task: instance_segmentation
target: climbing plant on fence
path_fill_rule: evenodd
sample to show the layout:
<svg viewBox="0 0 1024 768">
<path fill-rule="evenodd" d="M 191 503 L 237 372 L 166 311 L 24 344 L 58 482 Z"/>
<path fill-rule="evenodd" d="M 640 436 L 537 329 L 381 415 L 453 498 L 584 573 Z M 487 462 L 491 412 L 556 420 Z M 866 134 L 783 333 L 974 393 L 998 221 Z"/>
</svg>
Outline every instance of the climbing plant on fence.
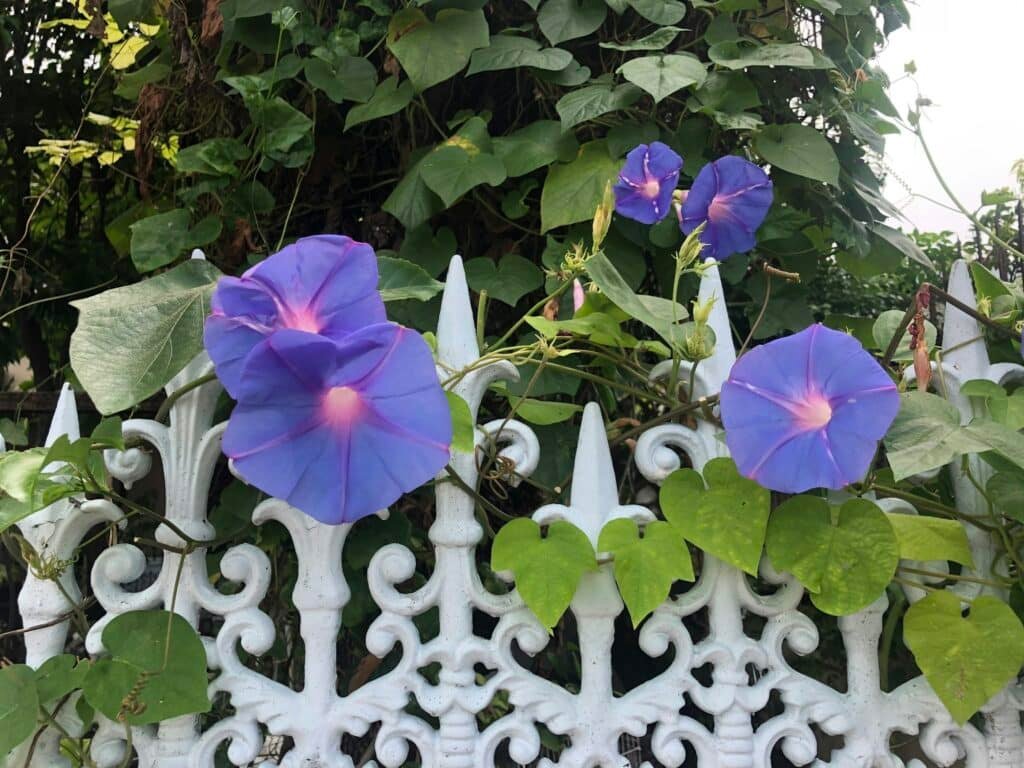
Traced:
<svg viewBox="0 0 1024 768">
<path fill-rule="evenodd" d="M 624 637 L 716 562 L 758 579 L 765 565 L 799 579 L 817 616 L 850 616 L 891 595 L 913 595 L 890 608 L 883 655 L 893 651 L 896 628 L 937 697 L 961 726 L 1017 676 L 1024 657 L 1021 545 L 1024 445 L 1019 373 L 961 382 L 928 316 L 934 301 L 972 316 L 1001 360 L 1020 360 L 1021 288 L 972 265 L 979 310 L 923 280 L 881 313 L 813 315 L 807 284 L 838 269 L 863 279 L 913 265 L 927 277 L 935 268 L 918 244 L 884 222 L 896 213 L 881 196 L 876 159 L 901 120 L 872 57 L 886 34 L 907 21 L 903 3 L 644 0 L 522 3 L 428 2 L 398 9 L 377 0 L 347 6 L 294 2 L 128 2 L 72 3 L 32 28 L 3 17 L 20 42 L 45 49 L 47 30 L 72 28 L 95 37 L 96 57 L 84 116 L 72 135 L 47 135 L 25 149 L 40 171 L 39 202 L 17 228 L 3 227 L 13 325 L 39 300 L 80 286 L 41 281 L 35 266 L 49 264 L 47 223 L 84 194 L 119 286 L 70 302 L 78 313 L 65 377 L 84 390 L 104 417 L 87 437 L 57 436 L 47 447 L 10 451 L 0 461 L 0 527 L 32 577 L 58 586 L 67 608 L 50 626 L 69 621 L 91 649 L 0 669 L 0 754 L 17 746 L 30 760 L 42 734 L 58 732 L 71 761 L 90 765 L 88 738 L 60 722 L 63 708 L 122 727 L 127 766 L 135 727 L 227 708 L 209 695 L 201 622 L 175 612 L 178 582 L 189 558 L 206 551 L 214 588 L 232 594 L 229 548 L 247 542 L 267 554 L 276 580 L 266 611 L 288 629 L 259 662 L 271 679 L 298 683 L 297 611 L 288 599 L 300 566 L 280 529 L 252 525 L 253 509 L 266 493 L 329 526 L 357 522 L 344 552 L 345 685 L 351 691 L 395 666 L 361 646 L 378 608 L 369 595 L 366 565 L 384 543 L 404 543 L 417 553 L 410 589 L 432 577 L 432 552 L 424 545 L 434 510 L 425 484 L 469 494 L 491 558 L 479 564 L 487 587 L 504 594 L 509 579 L 540 627 L 553 633 L 590 573 L 611 571 L 630 618 Z M 216 473 L 211 531 L 185 530 L 110 465 L 144 446 L 119 417 L 168 387 L 155 421 L 216 377 L 222 386 L 223 451 L 232 464 Z M 620 497 L 646 504 L 586 532 L 565 512 L 582 401 L 597 401 L 623 455 L 660 424 L 702 424 L 711 460 L 669 473 L 657 494 L 637 471 L 624 471 Z M 89 556 L 124 536 L 178 565 L 164 610 L 129 611 L 90 629 L 100 612 L 72 586 Z M 456 365 L 437 355 L 437 307 L 454 251 L 467 253 L 463 272 L 475 299 L 477 360 Z M 24 530 L 68 498 L 105 519 L 104 531 L 57 558 Z M 473 427 L 480 407 L 503 424 L 529 422 L 546 461 L 527 478 L 500 448 L 501 426 L 483 440 Z M 477 371 L 493 363 L 519 374 L 466 398 Z M 541 660 L 557 676 L 573 664 L 569 634 Z M 728 371 L 709 371 L 723 348 L 740 352 Z M 428 638 L 445 619 L 427 611 L 416 618 Z M 885 500 L 907 502 L 919 515 L 893 514 Z M 206 351 L 215 370 L 200 375 L 192 362 Z M 72 174 L 78 186 L 63 201 L 54 192 Z M 981 501 L 967 511 L 959 498 L 969 486 Z M 969 403 L 970 419 L 941 395 Z"/>
</svg>

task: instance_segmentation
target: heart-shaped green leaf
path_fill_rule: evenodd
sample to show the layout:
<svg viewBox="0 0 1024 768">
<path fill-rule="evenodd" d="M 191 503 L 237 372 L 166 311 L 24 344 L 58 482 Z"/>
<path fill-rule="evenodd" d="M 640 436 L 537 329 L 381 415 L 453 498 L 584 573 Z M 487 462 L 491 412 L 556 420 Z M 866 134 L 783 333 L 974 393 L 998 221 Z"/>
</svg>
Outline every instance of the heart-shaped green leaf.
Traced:
<svg viewBox="0 0 1024 768">
<path fill-rule="evenodd" d="M 682 20 L 686 13 L 686 5 L 679 0 L 626 0 L 635 11 L 647 20 L 657 25 L 669 25 L 674 24 Z"/>
<path fill-rule="evenodd" d="M 1010 464 L 994 474 L 987 483 L 986 490 L 998 511 L 1019 521 L 1024 522 L 1024 470 Z"/>
<path fill-rule="evenodd" d="M 685 307 L 678 303 L 661 297 L 635 293 L 609 258 L 603 252 L 596 252 L 587 260 L 587 272 L 605 295 L 621 310 L 654 330 L 669 344 L 679 344 L 686 338 L 682 328 L 676 324 L 687 319 L 688 313 Z M 709 330 L 707 326 L 703 326 L 704 330 Z"/>
<path fill-rule="evenodd" d="M 148 272 L 171 263 L 190 249 L 205 245 L 219 237 L 222 227 L 221 218 L 214 216 L 205 217 L 190 229 L 190 215 L 186 209 L 176 209 L 142 219 L 130 225 L 131 235 L 130 251 L 133 263 L 140 273 Z"/>
<path fill-rule="evenodd" d="M 129 408 L 160 389 L 203 349 L 203 321 L 209 312 L 209 299 L 220 272 L 209 262 L 192 259 L 158 276 L 132 285 L 116 288 L 72 303 L 80 312 L 78 324 L 71 338 L 70 359 L 75 373 L 101 412 L 108 414 Z"/>
<path fill-rule="evenodd" d="M 556 110 L 560 117 L 563 131 L 567 131 L 578 124 L 611 112 L 626 108 L 638 100 L 642 93 L 640 89 L 631 84 L 625 84 L 614 87 L 609 84 L 598 84 L 583 87 L 565 94 L 556 104 Z"/>
<path fill-rule="evenodd" d="M 183 617 L 162 610 L 128 612 L 113 619 L 103 631 L 103 643 L 113 658 L 99 660 L 90 668 L 84 680 L 83 691 L 90 704 L 110 719 L 117 720 L 126 698 L 135 690 L 137 707 L 126 709 L 127 721 L 134 725 L 148 724 L 187 714 L 206 712 L 210 707 L 207 689 L 206 654 L 199 636 Z"/>
<path fill-rule="evenodd" d="M 421 266 L 405 259 L 378 255 L 379 282 L 378 287 L 381 297 L 385 302 L 392 301 L 409 300 L 428 301 L 443 289 L 444 284 L 430 276 Z"/>
<path fill-rule="evenodd" d="M 413 97 L 414 91 L 412 83 L 407 80 L 399 85 L 397 76 L 391 76 L 377 85 L 369 101 L 352 107 L 347 113 L 344 129 L 346 131 L 359 124 L 390 115 L 402 109 L 409 104 Z"/>
<path fill-rule="evenodd" d="M 600 47 L 624 52 L 635 51 L 662 50 L 672 43 L 683 29 L 672 26 L 664 26 L 641 38 L 620 43 L 606 42 L 599 43 Z"/>
<path fill-rule="evenodd" d="M 516 177 L 524 175 L 557 161 L 570 163 L 576 155 L 579 145 L 573 133 L 563 131 L 561 124 L 553 120 L 540 120 L 508 135 L 493 138 L 493 152 L 504 161 L 508 177 Z"/>
<path fill-rule="evenodd" d="M 678 529 L 662 521 L 651 522 L 644 527 L 642 538 L 636 522 L 629 519 L 615 519 L 605 525 L 599 536 L 598 550 L 612 554 L 615 579 L 635 627 L 668 597 L 672 583 L 678 579 L 694 581 L 694 573 L 689 551 Z"/>
<path fill-rule="evenodd" d="M 180 150 L 175 157 L 175 168 L 180 173 L 194 173 L 203 175 L 235 177 L 240 172 L 236 164 L 250 157 L 251 152 L 248 146 L 235 138 L 227 137 L 218 137 L 201 142 Z"/>
<path fill-rule="evenodd" d="M 993 450 L 1017 466 L 1024 468 L 1024 442 L 1018 433 L 996 421 L 978 418 L 965 425 L 960 425 L 960 414 L 956 407 L 940 396 L 925 392 L 909 392 L 901 395 L 901 408 L 885 437 L 888 460 L 896 480 L 942 466 L 961 454 L 978 453 Z"/>
<path fill-rule="evenodd" d="M 90 667 L 90 663 L 88 659 L 79 660 L 71 654 L 63 654 L 47 659 L 35 672 L 35 679 L 40 704 L 45 705 L 63 696 L 81 686 Z"/>
<path fill-rule="evenodd" d="M 505 164 L 497 157 L 473 147 L 468 150 L 462 145 L 447 145 L 439 147 L 424 158 L 420 165 L 420 173 L 427 186 L 442 199 L 446 207 L 450 207 L 464 194 L 480 184 L 499 186 L 506 178 Z"/>
<path fill-rule="evenodd" d="M 813 127 L 796 124 L 768 125 L 755 136 L 754 146 L 758 153 L 769 163 L 788 172 L 837 186 L 840 168 L 832 143 Z"/>
<path fill-rule="evenodd" d="M 603 0 L 547 0 L 538 13 L 537 21 L 542 33 L 553 45 L 590 34 L 600 27 L 606 17 L 607 9 Z"/>
<path fill-rule="evenodd" d="M 541 287 L 543 283 L 543 273 L 530 261 L 516 254 L 506 254 L 497 265 L 489 259 L 483 257 L 470 260 L 464 266 L 469 287 L 478 292 L 486 290 L 491 298 L 513 306 L 526 294 Z"/>
<path fill-rule="evenodd" d="M 704 551 L 753 575 L 757 574 L 770 508 L 770 492 L 756 483 L 739 475 L 732 459 L 718 458 L 705 464 L 703 476 L 691 469 L 679 469 L 667 478 L 660 491 L 660 504 L 665 517 L 691 542 Z"/>
<path fill-rule="evenodd" d="M 503 34 L 491 36 L 489 46 L 474 51 L 466 77 L 479 73 L 521 67 L 531 67 L 537 69 L 552 71 L 559 71 L 568 66 L 574 60 L 572 54 L 565 50 L 554 48 L 543 49 L 539 42 L 530 38 Z"/>
<path fill-rule="evenodd" d="M 934 591 L 909 608 L 904 618 L 904 640 L 926 678 L 956 721 L 962 724 L 1017 675 L 1024 660 L 1024 627 L 1012 609 L 999 599 L 989 596 L 978 597 L 972 602 L 969 615 L 963 616 L 960 597 L 945 591 Z"/>
<path fill-rule="evenodd" d="M 957 520 L 909 514 L 888 513 L 887 517 L 895 532 L 899 546 L 900 557 L 907 560 L 930 561 L 951 561 L 970 566 L 974 565 L 964 524 Z"/>
<path fill-rule="evenodd" d="M 569 522 L 557 521 L 547 527 L 547 535 L 542 538 L 540 525 L 528 518 L 518 518 L 503 526 L 495 538 L 492 549 L 492 568 L 496 571 L 511 571 L 515 574 L 517 588 L 525 603 L 549 631 L 556 624 L 571 602 L 581 577 L 585 572 L 597 570 L 596 556 L 587 535 Z"/>
<path fill-rule="evenodd" d="M 367 102 L 374 96 L 377 83 L 376 69 L 367 59 L 357 56 L 335 55 L 325 55 L 309 58 L 305 62 L 305 76 L 310 85 L 322 91 L 335 103 L 340 103 L 346 100 L 361 103 Z"/>
<path fill-rule="evenodd" d="M 766 552 L 776 568 L 790 572 L 799 579 L 811 593 L 811 600 L 821 611 L 834 615 L 848 615 L 868 605 L 880 596 L 892 578 L 899 560 L 898 544 L 892 525 L 879 507 L 866 499 L 852 499 L 837 507 L 818 497 L 802 495 L 788 500 L 772 512 L 766 540 Z"/>
<path fill-rule="evenodd" d="M 631 59 L 620 67 L 619 71 L 626 79 L 644 90 L 654 98 L 655 103 L 684 88 L 702 85 L 706 76 L 706 67 L 697 57 L 681 54 L 666 54 Z"/>
<path fill-rule="evenodd" d="M 489 43 L 488 25 L 483 10 L 467 11 L 456 9 L 441 9 L 432 22 L 419 8 L 405 8 L 392 16 L 388 28 L 387 45 L 409 77 L 416 91 L 422 91 L 453 76 L 466 66 L 474 49 L 487 47 Z"/>
<path fill-rule="evenodd" d="M 610 157 L 605 141 L 592 141 L 583 145 L 575 159 L 568 163 L 556 163 L 549 168 L 541 196 L 541 206 L 542 232 L 546 232 L 556 227 L 590 220 L 601 202 L 606 185 L 615 182 L 619 172 L 619 162 Z"/>
<path fill-rule="evenodd" d="M 875 348 L 883 350 L 887 348 L 900 325 L 904 314 L 902 310 L 888 310 L 881 313 L 872 327 L 872 336 Z M 913 359 L 913 353 L 910 349 L 910 331 L 906 330 L 898 344 L 893 360 L 909 361 Z M 930 349 L 935 345 L 937 337 L 937 328 L 930 322 L 925 319 L 925 329 L 926 341 Z"/>
<path fill-rule="evenodd" d="M 572 403 L 566 403 L 540 400 L 529 398 L 521 398 L 510 395 L 509 400 L 515 411 L 516 417 L 533 424 L 542 425 L 548 425 L 567 421 L 582 410 L 582 406 Z"/>
<path fill-rule="evenodd" d="M 0 756 L 6 756 L 11 749 L 31 737 L 36 727 L 39 703 L 33 670 L 22 664 L 15 664 L 0 668 Z"/>
<path fill-rule="evenodd" d="M 720 41 L 710 47 L 708 55 L 712 62 L 729 69 L 740 70 L 756 66 L 789 67 L 805 69 L 828 69 L 835 66 L 829 59 L 816 49 L 795 43 L 771 43 L 762 45 L 749 41 L 739 40 Z"/>
</svg>

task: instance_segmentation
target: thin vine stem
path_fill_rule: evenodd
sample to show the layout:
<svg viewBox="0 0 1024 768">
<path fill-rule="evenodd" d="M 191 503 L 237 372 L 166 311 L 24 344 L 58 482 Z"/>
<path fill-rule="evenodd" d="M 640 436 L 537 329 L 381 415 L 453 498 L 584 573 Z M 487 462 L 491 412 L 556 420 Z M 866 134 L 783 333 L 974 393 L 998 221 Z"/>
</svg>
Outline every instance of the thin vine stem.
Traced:
<svg viewBox="0 0 1024 768">
<path fill-rule="evenodd" d="M 992 241 L 1020 258 L 1024 259 L 1024 253 L 1012 245 L 1003 240 L 992 230 L 981 222 L 976 215 L 967 209 L 950 187 L 939 169 L 937 163 L 924 136 L 919 122 L 914 128 L 914 132 L 918 139 L 933 173 L 946 194 L 963 215 L 977 227 L 988 235 Z"/>
<path fill-rule="evenodd" d="M 900 565 L 897 569 L 901 572 L 920 576 L 924 576 L 937 579 L 978 584 L 999 589 L 1006 589 L 1008 585 L 992 580 L 961 574 L 946 573 Z"/>
<path fill-rule="evenodd" d="M 165 421 L 176 402 L 182 398 L 183 396 L 209 382 L 215 381 L 217 377 L 215 373 L 211 372 L 203 375 L 186 384 L 172 392 L 167 397 L 161 404 L 154 418 L 155 421 L 162 423 Z"/>
<path fill-rule="evenodd" d="M 509 328 L 501 337 L 491 344 L 484 350 L 484 354 L 502 346 L 526 321 L 528 317 L 533 316 L 545 306 L 550 301 L 561 296 L 572 284 L 572 280 L 566 280 L 553 291 L 534 305 Z"/>
</svg>

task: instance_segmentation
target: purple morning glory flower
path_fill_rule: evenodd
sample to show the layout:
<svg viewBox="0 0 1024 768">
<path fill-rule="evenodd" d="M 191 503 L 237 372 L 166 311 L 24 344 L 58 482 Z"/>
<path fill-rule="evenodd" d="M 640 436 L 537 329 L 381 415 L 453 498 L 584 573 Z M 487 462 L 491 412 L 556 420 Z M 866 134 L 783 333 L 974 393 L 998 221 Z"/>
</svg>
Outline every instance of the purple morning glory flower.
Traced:
<svg viewBox="0 0 1024 768">
<path fill-rule="evenodd" d="M 452 428 L 447 400 L 438 380 L 430 349 L 420 335 L 393 323 L 379 323 L 354 331 L 338 342 L 302 330 L 279 330 L 254 349 L 246 361 L 238 384 L 236 405 L 223 438 L 223 452 L 234 461 L 235 470 L 251 484 L 327 524 L 351 522 L 387 507 L 402 495 L 432 478 L 448 463 Z"/>
<path fill-rule="evenodd" d="M 720 393 L 720 410 L 725 429 L 726 442 L 741 474 L 774 491 L 797 493 L 821 487 L 837 490 L 864 477 L 879 443 L 895 417 L 900 403 L 896 386 L 884 370 L 853 336 L 815 324 L 796 334 L 757 347 L 738 359 Z"/>
<path fill-rule="evenodd" d="M 698 174 L 682 205 L 680 220 L 682 231 L 688 235 L 702 223 L 707 223 L 699 238 L 703 245 L 702 258 L 723 260 L 733 254 L 748 251 L 756 245 L 755 232 L 765 218 L 773 200 L 772 182 L 760 167 L 738 156 L 726 156 L 705 165 Z"/>
<path fill-rule="evenodd" d="M 256 345 L 278 329 L 287 328 L 310 332 L 337 339 L 354 330 L 386 320 L 384 305 L 377 290 L 378 276 L 376 256 L 371 246 L 344 236 L 325 235 L 300 239 L 246 271 L 241 278 L 224 277 L 219 280 L 211 300 L 211 314 L 206 321 L 204 339 L 205 346 L 228 393 L 237 399 L 242 368 L 247 356 Z"/>
<path fill-rule="evenodd" d="M 677 184 L 683 161 L 679 155 L 665 144 L 657 141 L 649 145 L 640 144 L 628 153 L 617 182 L 613 188 L 615 200 L 615 210 L 621 215 L 645 224 L 653 224 L 664 218 L 670 209 L 672 194 Z"/>
</svg>

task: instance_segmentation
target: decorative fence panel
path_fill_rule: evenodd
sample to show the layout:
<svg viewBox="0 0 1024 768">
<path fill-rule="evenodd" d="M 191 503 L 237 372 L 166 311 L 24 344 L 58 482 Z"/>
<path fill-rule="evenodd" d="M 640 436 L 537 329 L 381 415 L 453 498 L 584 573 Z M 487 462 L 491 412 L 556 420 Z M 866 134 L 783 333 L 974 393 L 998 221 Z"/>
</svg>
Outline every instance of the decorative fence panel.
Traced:
<svg viewBox="0 0 1024 768">
<path fill-rule="evenodd" d="M 803 587 L 764 561 L 758 582 L 722 562 L 704 556 L 696 585 L 665 602 L 639 629 L 638 646 L 650 657 L 664 660 L 662 671 L 621 696 L 613 688 L 612 648 L 616 617 L 624 610 L 608 563 L 584 577 L 571 604 L 579 651 L 578 693 L 532 672 L 524 662 L 547 646 L 550 637 L 514 592 L 494 594 L 483 586 L 475 558 L 484 531 L 474 516 L 474 499 L 442 476 L 436 486 L 436 520 L 428 531 L 436 563 L 428 582 L 411 593 L 398 587 L 415 573 L 415 555 L 401 544 L 384 545 L 368 565 L 368 587 L 381 612 L 365 637 L 368 650 L 382 657 L 400 648 L 400 659 L 393 668 L 344 696 L 337 694 L 336 643 L 350 590 L 340 567 L 350 525 L 326 526 L 274 499 L 258 505 L 253 522 L 279 521 L 287 528 L 298 556 L 299 572 L 292 599 L 301 618 L 302 688 L 292 689 L 247 667 L 246 658 L 265 653 L 275 641 L 276 627 L 260 605 L 271 584 L 271 565 L 265 553 L 248 543 L 233 547 L 221 562 L 222 575 L 242 586 L 235 594 L 225 595 L 210 586 L 204 550 L 175 554 L 188 537 L 209 541 L 215 533 L 207 518 L 207 495 L 225 424 L 212 424 L 219 387 L 214 381 L 185 394 L 172 408 L 169 427 L 150 420 L 127 420 L 124 436 L 147 441 L 163 463 L 167 521 L 153 535 L 166 547 L 157 577 L 139 592 L 127 588 L 148 566 L 142 550 L 127 542 L 107 548 L 91 568 L 91 588 L 106 614 L 85 639 L 89 653 L 102 654 L 101 630 L 118 613 L 149 608 L 170 608 L 197 627 L 202 616 L 214 616 L 215 636 L 205 638 L 212 694 L 228 696 L 233 715 L 200 727 L 200 718 L 187 717 L 133 730 L 130 748 L 145 768 L 206 768 L 224 744 L 231 764 L 244 766 L 258 759 L 269 734 L 284 738 L 284 755 L 262 763 L 292 768 L 422 765 L 449 768 L 515 764 L 574 767 L 638 765 L 621 747 L 630 736 L 644 741 L 647 766 L 763 767 L 775 764 L 855 766 L 1022 766 L 1024 690 L 1013 685 L 983 707 L 980 727 L 955 725 L 922 677 L 886 692 L 881 689 L 878 651 L 887 598 L 838 621 L 845 651 L 846 686 L 842 691 L 796 670 L 790 659 L 818 651 L 819 630 L 799 608 Z M 568 505 L 546 505 L 532 514 L 537 523 L 570 520 L 595 543 L 603 523 L 621 516 L 645 523 L 656 517 L 646 505 L 622 504 L 600 409 L 592 403 L 584 411 Z M 958 391 L 963 382 L 980 377 L 1003 383 L 1024 377 L 1021 365 L 991 365 L 976 321 L 950 307 L 944 321 L 945 354 L 934 381 L 967 420 L 972 406 Z M 726 452 L 713 424 L 699 420 L 694 427 L 671 423 L 648 430 L 636 443 L 634 462 L 647 480 L 656 485 L 686 460 L 696 468 Z M 19 523 L 24 535 L 45 559 L 65 560 L 94 526 L 123 519 L 123 511 L 108 501 L 62 501 Z M 25 626 L 49 625 L 23 635 L 30 666 L 62 652 L 68 630 L 61 618 L 80 594 L 67 569 L 60 585 L 29 575 L 18 602 Z M 439 368 L 444 372 L 463 369 L 479 359 L 471 302 L 459 257 L 449 267 L 438 329 Z M 494 439 L 518 476 L 528 476 L 544 458 L 531 428 L 515 421 L 493 421 L 477 428 L 477 442 Z M 718 392 L 736 356 L 723 301 L 717 301 L 709 321 L 719 340 L 713 357 L 701 363 L 694 378 L 696 398 Z M 475 415 L 490 383 L 517 375 L 511 363 L 497 362 L 475 368 L 454 386 Z M 122 725 L 102 721 L 90 747 L 99 766 L 121 765 L 128 747 Z M 150 453 L 131 449 L 106 456 L 110 473 L 128 485 L 150 472 Z M 79 433 L 73 395 L 64 390 L 47 441 Z M 56 731 L 47 731 L 36 745 L 32 766 L 65 766 Z M 974 296 L 965 262 L 958 262 L 950 277 L 950 293 L 973 307 Z M 981 508 L 982 500 L 964 477 L 956 476 L 957 503 L 964 512 Z M 980 530 L 970 542 L 979 573 L 992 564 L 992 545 Z M 479 479 L 476 456 L 456 453 L 451 465 L 471 485 Z M 508 712 L 485 725 L 477 717 L 501 691 L 508 695 Z M 204 355 L 167 386 L 170 392 L 212 369 Z M 564 740 L 562 753 L 544 757 L 538 723 Z M 413 619 L 437 609 L 437 635 L 423 639 Z M 700 288 L 701 299 L 724 295 L 716 269 L 710 269 Z M 475 634 L 479 612 L 497 620 L 488 637 Z M 916 742 L 913 758 L 896 757 L 893 741 Z M 888 511 L 917 513 L 909 504 L 889 499 L 878 502 Z M 67 707 L 59 720 L 70 732 L 83 727 Z M 360 755 L 341 746 L 361 737 Z M 421 671 L 431 664 L 440 669 L 434 681 Z M 982 479 L 989 471 L 980 463 L 972 469 Z"/>
</svg>

